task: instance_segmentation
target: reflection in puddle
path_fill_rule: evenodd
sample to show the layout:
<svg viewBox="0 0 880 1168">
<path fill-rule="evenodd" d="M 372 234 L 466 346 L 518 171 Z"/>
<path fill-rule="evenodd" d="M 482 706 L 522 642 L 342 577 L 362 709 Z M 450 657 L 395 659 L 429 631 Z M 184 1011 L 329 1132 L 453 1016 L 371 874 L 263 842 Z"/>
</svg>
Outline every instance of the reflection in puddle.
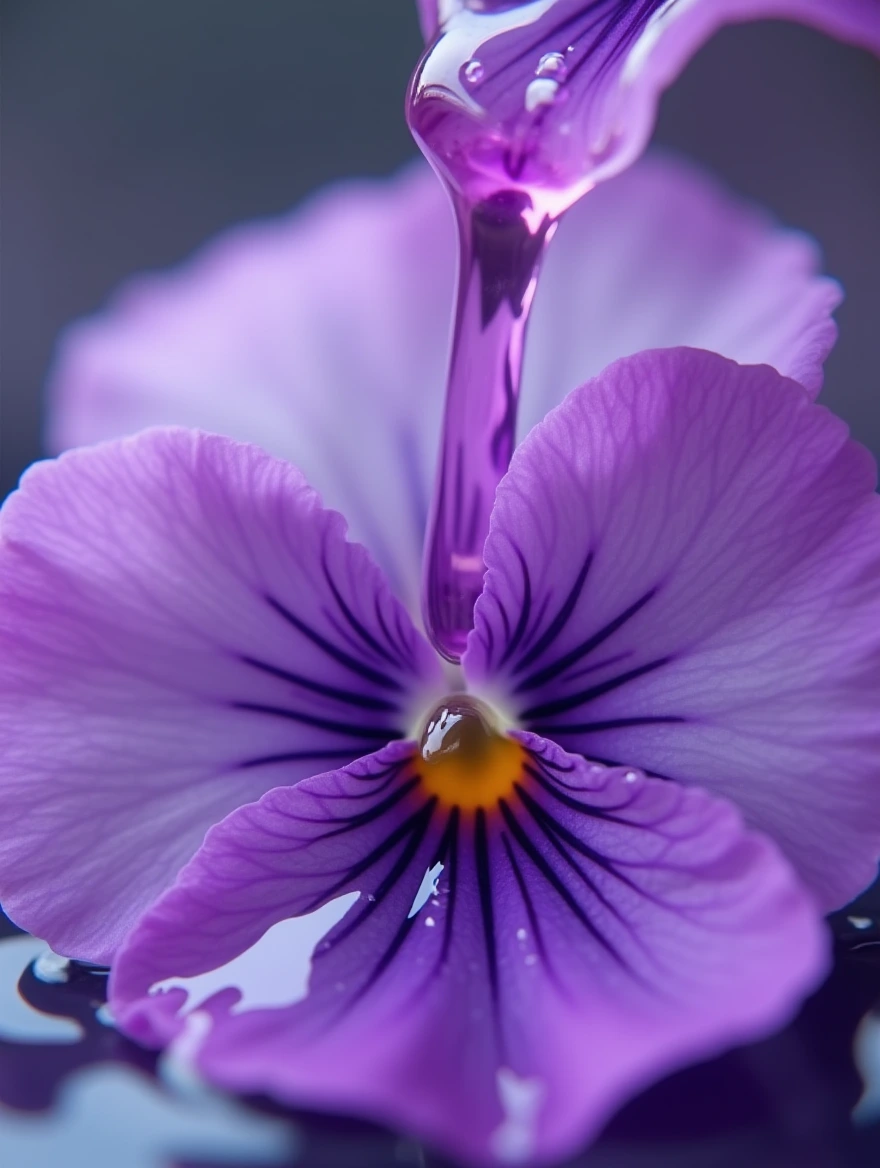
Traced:
<svg viewBox="0 0 880 1168">
<path fill-rule="evenodd" d="M 152 987 L 153 991 L 182 988 L 189 992 L 186 1014 L 196 1010 L 217 992 L 232 986 L 241 990 L 241 997 L 232 1008 L 232 1014 L 262 1008 L 279 1008 L 292 1005 L 306 997 L 313 955 L 319 943 L 360 897 L 358 892 L 351 892 L 332 901 L 310 914 L 282 921 L 271 927 L 251 948 L 218 969 L 189 978 L 168 978 Z"/>
<path fill-rule="evenodd" d="M 280 1120 L 252 1112 L 223 1098 L 205 1094 L 197 1100 L 180 1101 L 162 1092 L 147 1076 L 128 1067 L 104 1065 L 86 1068 L 69 1077 L 51 1116 L 6 1114 L 0 1117 L 0 1163 L 35 1168 L 95 1168 L 99 1165 L 115 1168 L 166 1168 L 171 1158 L 209 1160 L 216 1164 L 288 1165 L 292 1154 L 291 1128 Z"/>
<path fill-rule="evenodd" d="M 20 996 L 18 989 L 19 978 L 30 962 L 50 953 L 45 943 L 35 938 L 23 934 L 0 938 L 0 1040 L 8 1042 L 31 1043 L 76 1043 L 84 1037 L 83 1028 L 74 1020 L 64 1017 L 57 1017 L 37 1011 Z"/>
</svg>

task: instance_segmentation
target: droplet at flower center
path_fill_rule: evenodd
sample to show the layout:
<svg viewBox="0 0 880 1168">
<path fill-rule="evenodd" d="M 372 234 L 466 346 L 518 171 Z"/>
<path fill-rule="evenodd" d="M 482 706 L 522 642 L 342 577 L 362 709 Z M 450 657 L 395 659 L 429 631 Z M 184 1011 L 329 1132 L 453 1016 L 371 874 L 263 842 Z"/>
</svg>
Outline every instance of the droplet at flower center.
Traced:
<svg viewBox="0 0 880 1168">
<path fill-rule="evenodd" d="M 489 707 L 469 695 L 455 694 L 442 701 L 428 718 L 421 739 L 417 766 L 424 787 L 428 793 L 447 805 L 454 805 L 466 811 L 494 807 L 500 799 L 510 795 L 523 773 L 524 751 L 518 743 L 500 730 L 498 719 Z"/>
</svg>

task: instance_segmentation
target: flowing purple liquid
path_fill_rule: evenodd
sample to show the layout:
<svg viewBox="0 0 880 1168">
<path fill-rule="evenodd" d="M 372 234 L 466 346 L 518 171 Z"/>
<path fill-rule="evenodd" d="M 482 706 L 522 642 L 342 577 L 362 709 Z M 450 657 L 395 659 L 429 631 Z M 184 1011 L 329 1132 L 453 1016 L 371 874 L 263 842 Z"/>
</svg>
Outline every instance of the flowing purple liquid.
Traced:
<svg viewBox="0 0 880 1168">
<path fill-rule="evenodd" d="M 621 0 L 535 0 L 514 5 L 507 0 L 460 0 L 417 66 L 408 93 L 407 116 L 413 136 L 451 194 L 460 246 L 457 298 L 440 454 L 425 548 L 422 603 L 425 626 L 436 648 L 448 659 L 458 662 L 464 650 L 484 572 L 482 553 L 498 483 L 507 470 L 514 447 L 526 327 L 544 250 L 563 212 L 593 186 L 593 176 L 615 144 L 591 150 L 583 119 L 589 112 L 590 69 L 623 25 L 635 36 L 658 1 L 641 7 L 643 19 L 633 24 Z"/>
</svg>

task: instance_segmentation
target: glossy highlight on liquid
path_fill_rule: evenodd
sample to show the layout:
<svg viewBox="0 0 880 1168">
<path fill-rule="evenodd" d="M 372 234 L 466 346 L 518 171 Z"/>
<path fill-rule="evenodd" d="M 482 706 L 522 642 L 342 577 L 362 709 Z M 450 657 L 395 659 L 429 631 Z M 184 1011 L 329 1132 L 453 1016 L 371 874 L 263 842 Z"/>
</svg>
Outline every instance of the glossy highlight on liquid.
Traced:
<svg viewBox="0 0 880 1168">
<path fill-rule="evenodd" d="M 465 649 L 484 570 L 482 554 L 497 486 L 506 471 L 514 448 L 526 330 L 544 251 L 563 213 L 595 184 L 597 174 L 620 147 L 614 135 L 597 129 L 596 102 L 605 74 L 633 51 L 654 17 L 669 16 L 670 4 L 656 0 L 533 0 L 524 3 L 459 1 L 440 8 L 445 21 L 419 63 L 409 89 L 407 112 L 412 134 L 450 193 L 459 235 L 458 287 L 439 462 L 424 554 L 422 601 L 424 624 L 437 650 L 449 660 L 459 661 Z"/>
</svg>

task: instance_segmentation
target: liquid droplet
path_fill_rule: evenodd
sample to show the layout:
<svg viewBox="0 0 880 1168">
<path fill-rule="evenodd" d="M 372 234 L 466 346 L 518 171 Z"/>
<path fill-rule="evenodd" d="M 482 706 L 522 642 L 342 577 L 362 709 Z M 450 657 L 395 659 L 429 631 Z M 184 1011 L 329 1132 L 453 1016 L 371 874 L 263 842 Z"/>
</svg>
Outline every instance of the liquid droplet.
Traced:
<svg viewBox="0 0 880 1168">
<path fill-rule="evenodd" d="M 624 776 L 625 782 L 630 783 L 635 783 L 638 778 L 638 774 L 633 771 L 628 771 Z"/>
<path fill-rule="evenodd" d="M 537 960 L 537 954 L 528 954 L 525 958 L 525 964 L 528 966 L 532 966 L 536 964 Z"/>
<path fill-rule="evenodd" d="M 568 68 L 564 55 L 559 52 L 550 52 L 543 55 L 539 61 L 534 74 L 538 77 L 549 77 L 559 81 L 563 80 L 567 74 Z"/>
<path fill-rule="evenodd" d="M 425 919 L 426 926 L 430 927 L 434 927 L 436 922 L 433 917 L 429 916 Z"/>
<path fill-rule="evenodd" d="M 482 63 L 478 59 L 473 59 L 468 62 L 464 68 L 464 75 L 465 79 L 469 84 L 474 85 L 478 83 L 483 79 L 485 71 Z"/>
<path fill-rule="evenodd" d="M 527 86 L 525 94 L 525 109 L 530 113 L 542 106 L 554 104 L 559 93 L 559 83 L 551 77 L 538 77 Z"/>
<path fill-rule="evenodd" d="M 518 940 L 522 942 L 527 939 L 527 931 L 523 928 L 518 928 L 516 935 Z"/>
</svg>

